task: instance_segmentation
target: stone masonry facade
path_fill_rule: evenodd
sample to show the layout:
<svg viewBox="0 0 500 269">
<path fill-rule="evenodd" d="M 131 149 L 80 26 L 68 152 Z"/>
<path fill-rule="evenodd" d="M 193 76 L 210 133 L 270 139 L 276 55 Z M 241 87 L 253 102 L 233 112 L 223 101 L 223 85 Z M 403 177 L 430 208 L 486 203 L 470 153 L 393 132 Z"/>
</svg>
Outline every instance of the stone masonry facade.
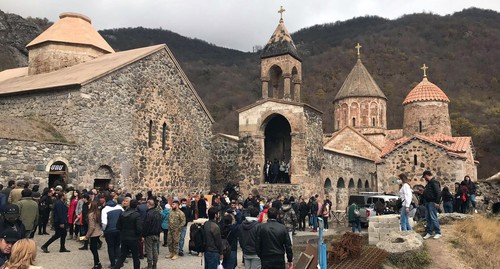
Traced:
<svg viewBox="0 0 500 269">
<path fill-rule="evenodd" d="M 211 190 L 215 191 L 224 189 L 228 183 L 238 185 L 237 170 L 238 172 L 238 165 L 237 161 L 238 157 L 238 140 L 222 135 L 215 135 L 212 140 L 212 150 L 211 171 L 210 175 L 211 183 Z"/>
<path fill-rule="evenodd" d="M 73 161 L 66 165 L 74 171 L 78 171 L 77 175 L 70 176 L 69 182 L 81 188 L 90 188 L 100 169 L 107 167 L 113 177 L 113 183 L 130 189 L 159 191 L 167 193 L 186 194 L 194 190 L 208 191 L 209 185 L 211 148 L 211 120 L 201 106 L 200 102 L 189 88 L 189 83 L 165 48 L 154 53 L 79 88 L 75 87 L 48 91 L 37 91 L 26 94 L 3 96 L 0 100 L 0 115 L 40 118 L 53 126 L 70 141 L 78 145 L 78 150 L 68 153 L 61 151 L 54 151 L 53 157 L 60 156 Z M 40 180 L 42 186 L 48 182 Z"/>
</svg>

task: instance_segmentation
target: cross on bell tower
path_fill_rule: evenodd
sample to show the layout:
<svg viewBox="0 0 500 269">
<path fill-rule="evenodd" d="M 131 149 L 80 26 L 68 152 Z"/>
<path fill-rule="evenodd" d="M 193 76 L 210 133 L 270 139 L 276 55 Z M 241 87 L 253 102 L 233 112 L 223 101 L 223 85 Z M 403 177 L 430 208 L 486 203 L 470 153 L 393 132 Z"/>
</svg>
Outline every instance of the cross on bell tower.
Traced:
<svg viewBox="0 0 500 269">
<path fill-rule="evenodd" d="M 286 10 L 282 7 L 284 6 L 280 6 L 280 8 L 278 12 L 279 14 L 280 12 L 280 22 L 283 22 L 283 14 Z"/>
</svg>

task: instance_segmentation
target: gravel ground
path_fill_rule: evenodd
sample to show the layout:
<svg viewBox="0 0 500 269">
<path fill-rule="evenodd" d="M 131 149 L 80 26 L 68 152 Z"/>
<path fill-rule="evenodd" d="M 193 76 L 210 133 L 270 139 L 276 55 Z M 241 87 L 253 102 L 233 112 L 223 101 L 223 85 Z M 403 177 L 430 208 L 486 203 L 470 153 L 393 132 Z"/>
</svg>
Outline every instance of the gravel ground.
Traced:
<svg viewBox="0 0 500 269">
<path fill-rule="evenodd" d="M 92 253 L 88 250 L 78 250 L 81 244 L 73 240 L 66 241 L 66 248 L 72 252 L 66 253 L 62 253 L 58 252 L 59 248 L 59 239 L 49 246 L 50 253 L 43 253 L 39 248 L 37 255 L 36 264 L 47 269 L 56 268 L 54 269 L 71 268 L 77 269 L 84 268 L 92 268 L 93 264 Z M 185 255 L 174 261 L 164 258 L 168 253 L 167 248 L 160 246 L 160 254 L 157 268 L 182 269 L 194 269 L 198 268 L 203 269 L 204 267 L 201 262 L 202 257 L 187 255 L 187 243 L 189 239 L 189 234 L 187 232 L 185 242 Z M 104 238 L 101 239 L 104 243 L 99 252 L 101 263 L 105 269 L 110 265 L 107 253 L 106 244 Z M 294 242 L 298 245 L 304 245 L 302 241 L 315 237 L 315 233 L 307 232 L 299 232 L 294 238 Z M 40 246 L 49 239 L 51 235 L 35 235 L 35 242 Z M 324 235 L 331 235 L 346 231 L 344 227 L 339 227 L 335 225 Z M 238 248 L 238 268 L 244 268 L 241 262 L 242 253 L 240 248 Z M 128 263 L 124 263 L 124 269 L 133 269 L 132 259 L 127 259 Z M 294 256 L 298 257 L 301 251 L 294 247 Z M 146 267 L 147 263 L 146 258 L 141 261 L 141 268 Z M 53 233 L 53 230 L 48 233 Z"/>
</svg>

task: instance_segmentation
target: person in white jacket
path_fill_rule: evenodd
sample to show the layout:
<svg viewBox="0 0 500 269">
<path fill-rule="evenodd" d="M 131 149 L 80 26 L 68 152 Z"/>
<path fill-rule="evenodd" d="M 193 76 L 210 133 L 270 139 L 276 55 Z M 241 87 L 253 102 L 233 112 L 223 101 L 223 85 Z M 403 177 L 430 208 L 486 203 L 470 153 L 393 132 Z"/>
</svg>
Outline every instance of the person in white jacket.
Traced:
<svg viewBox="0 0 500 269">
<path fill-rule="evenodd" d="M 400 220 L 401 230 L 404 231 L 408 231 L 412 230 L 412 228 L 409 222 L 409 218 L 408 214 L 410 213 L 410 207 L 412 199 L 412 190 L 409 184 L 409 180 L 407 176 L 405 174 L 401 174 L 397 177 L 402 181 L 402 185 L 399 192 L 399 196 L 402 201 L 402 206 L 400 216 Z"/>
</svg>

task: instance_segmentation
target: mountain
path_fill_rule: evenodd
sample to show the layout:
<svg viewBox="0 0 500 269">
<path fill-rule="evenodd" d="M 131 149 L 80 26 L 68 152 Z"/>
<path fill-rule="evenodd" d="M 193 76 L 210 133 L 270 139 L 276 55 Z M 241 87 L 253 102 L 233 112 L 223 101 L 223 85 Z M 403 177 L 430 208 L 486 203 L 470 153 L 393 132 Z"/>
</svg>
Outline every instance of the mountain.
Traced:
<svg viewBox="0 0 500 269">
<path fill-rule="evenodd" d="M 406 15 L 394 20 L 371 16 L 355 18 L 347 21 L 318 25 L 302 29 L 292 35 L 303 60 L 303 77 L 302 100 L 322 110 L 325 132 L 332 132 L 332 100 L 356 61 L 355 43 L 362 44 L 362 60 L 388 99 L 387 117 L 389 128 L 401 128 L 403 112 L 402 101 L 407 94 L 422 78 L 420 67 L 424 63 L 430 67 L 428 71 L 429 80 L 439 86 L 452 100 L 449 106 L 454 136 L 473 136 L 480 165 L 478 171 L 480 179 L 500 171 L 500 60 L 500 14 L 494 11 L 472 8 L 446 16 L 424 13 Z M 167 30 L 139 28 L 106 29 L 100 32 L 115 50 L 119 51 L 156 44 L 166 43 L 173 52 L 215 119 L 214 132 L 237 134 L 237 109 L 254 102 L 260 97 L 260 61 L 258 53 L 248 53 L 216 46 L 198 39 L 187 38 Z M 26 64 L 26 54 L 23 46 L 36 36 L 35 30 L 46 27 L 47 21 L 35 18 L 25 22 L 17 15 L 0 13 L 0 70 Z M 14 21 L 16 26 L 5 27 Z M 270 35 L 274 29 L 267 29 Z"/>
</svg>

